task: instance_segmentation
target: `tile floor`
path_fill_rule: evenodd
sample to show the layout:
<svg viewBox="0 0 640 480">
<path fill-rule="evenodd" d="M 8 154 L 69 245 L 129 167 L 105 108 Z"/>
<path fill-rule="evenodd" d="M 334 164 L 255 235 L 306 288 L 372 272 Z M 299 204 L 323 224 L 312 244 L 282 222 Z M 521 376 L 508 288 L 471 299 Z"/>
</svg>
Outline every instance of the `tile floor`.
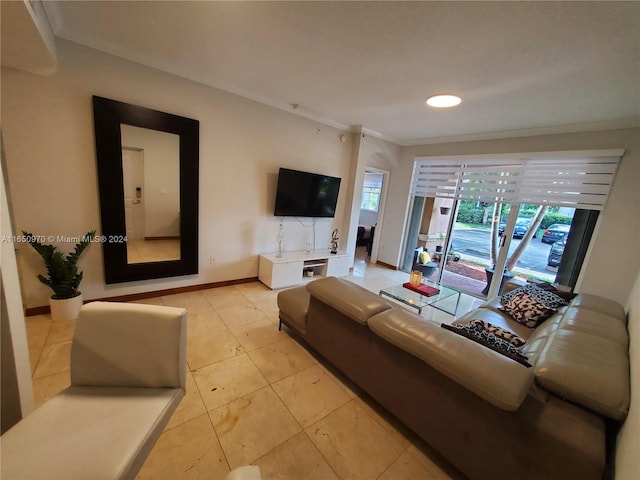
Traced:
<svg viewBox="0 0 640 480">
<path fill-rule="evenodd" d="M 223 479 L 229 470 L 249 463 L 261 466 L 264 480 L 361 479 L 399 480 L 406 479 L 459 479 L 463 477 L 347 380 L 309 352 L 285 332 L 278 331 L 276 294 L 258 282 L 154 298 L 140 302 L 183 307 L 188 310 L 188 356 L 187 393 L 139 474 L 138 479 Z M 75 322 L 52 322 L 48 314 L 26 318 L 36 403 L 40 404 L 69 384 L 69 352 Z M 369 265 L 360 257 L 349 279 L 376 292 L 382 287 L 406 280 L 407 274 Z M 450 321 L 453 317 L 427 306 L 422 315 L 440 321 Z M 479 301 L 465 296 L 458 314 L 473 307 Z"/>
</svg>

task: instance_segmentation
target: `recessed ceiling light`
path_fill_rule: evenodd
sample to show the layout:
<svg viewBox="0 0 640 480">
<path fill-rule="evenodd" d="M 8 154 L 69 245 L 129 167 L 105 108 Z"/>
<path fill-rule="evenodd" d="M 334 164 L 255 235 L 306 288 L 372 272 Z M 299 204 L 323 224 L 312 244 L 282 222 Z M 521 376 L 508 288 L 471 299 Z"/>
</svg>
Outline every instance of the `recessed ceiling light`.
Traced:
<svg viewBox="0 0 640 480">
<path fill-rule="evenodd" d="M 461 102 L 461 98 L 457 96 L 449 94 L 442 94 L 440 95 L 436 95 L 431 97 L 426 100 L 426 104 L 432 107 L 439 108 L 448 108 L 459 105 Z"/>
</svg>

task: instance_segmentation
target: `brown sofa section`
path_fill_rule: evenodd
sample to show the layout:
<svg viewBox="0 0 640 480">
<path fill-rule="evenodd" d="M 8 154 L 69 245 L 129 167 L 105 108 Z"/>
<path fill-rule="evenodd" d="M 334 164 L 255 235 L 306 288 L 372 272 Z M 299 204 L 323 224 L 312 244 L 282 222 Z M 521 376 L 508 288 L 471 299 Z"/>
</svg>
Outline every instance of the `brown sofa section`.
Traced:
<svg viewBox="0 0 640 480">
<path fill-rule="evenodd" d="M 620 352 L 629 350 L 616 326 L 600 341 L 593 333 L 601 321 L 608 325 L 624 322 L 622 309 L 592 296 L 576 297 L 569 308 L 563 307 L 540 327 L 527 333 L 533 367 L 528 368 L 490 349 L 449 331 L 350 282 L 334 278 L 326 278 L 280 293 L 278 299 L 282 321 L 303 337 L 306 342 L 471 479 L 601 479 L 605 464 L 605 422 L 607 418 L 623 419 L 628 407 L 628 355 L 620 359 Z M 478 317 L 497 322 L 499 316 L 504 326 L 517 330 L 492 301 L 464 317 L 460 322 Z M 602 356 L 589 351 L 594 342 L 612 359 L 604 370 L 589 365 Z M 296 303 L 306 306 L 306 322 L 303 314 L 286 311 Z M 595 382 L 602 382 L 610 391 L 598 397 Z M 562 382 L 562 369 L 566 366 L 569 378 Z M 579 370 L 582 385 L 572 380 Z M 569 353 L 563 357 L 557 350 L 559 345 Z M 574 307 L 582 303 L 592 310 Z M 587 312 L 577 316 L 575 310 Z M 595 370 L 590 378 L 588 369 Z"/>
</svg>

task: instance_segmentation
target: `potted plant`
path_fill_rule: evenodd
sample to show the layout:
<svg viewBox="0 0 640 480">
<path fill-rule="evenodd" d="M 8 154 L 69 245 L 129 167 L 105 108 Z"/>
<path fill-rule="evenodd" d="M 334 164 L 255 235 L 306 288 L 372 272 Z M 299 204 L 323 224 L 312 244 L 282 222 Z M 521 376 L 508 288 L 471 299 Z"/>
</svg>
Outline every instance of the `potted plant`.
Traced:
<svg viewBox="0 0 640 480">
<path fill-rule="evenodd" d="M 95 230 L 86 234 L 75 246 L 74 251 L 66 255 L 59 251 L 56 246 L 40 243 L 37 237 L 25 231 L 22 232 L 26 240 L 38 253 L 44 261 L 48 277 L 38 274 L 38 279 L 53 290 L 54 294 L 50 298 L 50 304 L 52 319 L 56 321 L 77 319 L 82 303 L 82 294 L 77 290 L 84 274 L 78 271 L 77 264 L 79 258 L 83 251 L 88 247 L 95 235 Z"/>
</svg>

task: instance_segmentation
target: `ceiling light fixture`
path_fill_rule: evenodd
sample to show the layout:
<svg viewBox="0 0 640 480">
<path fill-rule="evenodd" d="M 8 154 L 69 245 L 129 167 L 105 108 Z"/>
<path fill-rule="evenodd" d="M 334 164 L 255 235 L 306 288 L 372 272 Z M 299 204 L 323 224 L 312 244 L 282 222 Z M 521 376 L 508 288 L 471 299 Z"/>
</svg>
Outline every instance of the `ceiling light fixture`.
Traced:
<svg viewBox="0 0 640 480">
<path fill-rule="evenodd" d="M 448 108 L 456 106 L 461 103 L 461 98 L 457 96 L 449 94 L 441 94 L 430 97 L 426 100 L 426 104 L 432 107 L 437 108 Z"/>
</svg>

